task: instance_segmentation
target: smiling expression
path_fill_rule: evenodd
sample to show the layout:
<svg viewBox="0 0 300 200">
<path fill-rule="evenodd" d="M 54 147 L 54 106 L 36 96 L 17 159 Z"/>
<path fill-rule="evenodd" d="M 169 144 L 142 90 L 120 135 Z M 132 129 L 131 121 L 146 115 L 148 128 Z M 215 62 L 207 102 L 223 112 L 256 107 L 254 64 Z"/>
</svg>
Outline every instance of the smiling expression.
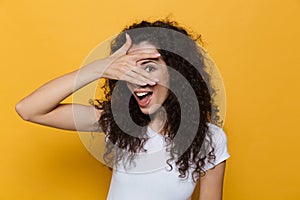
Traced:
<svg viewBox="0 0 300 200">
<path fill-rule="evenodd" d="M 168 95 L 169 75 L 168 71 L 167 66 L 162 57 L 157 58 L 153 59 L 152 58 L 139 60 L 135 64 L 145 70 L 153 76 L 159 80 L 156 85 L 151 85 L 141 86 L 130 83 L 127 83 L 127 86 L 134 96 L 141 110 L 145 114 L 154 114 L 161 106 L 164 102 Z M 156 47 L 151 44 L 147 42 L 143 42 L 132 46 L 128 52 L 128 54 L 139 53 L 150 53 L 148 52 L 158 53 Z"/>
</svg>

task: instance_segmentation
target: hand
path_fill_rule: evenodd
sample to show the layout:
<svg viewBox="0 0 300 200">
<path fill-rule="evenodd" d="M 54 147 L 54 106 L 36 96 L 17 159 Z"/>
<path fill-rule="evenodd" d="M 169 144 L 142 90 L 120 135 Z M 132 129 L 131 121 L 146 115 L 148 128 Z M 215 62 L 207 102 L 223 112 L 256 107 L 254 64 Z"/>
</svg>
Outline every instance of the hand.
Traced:
<svg viewBox="0 0 300 200">
<path fill-rule="evenodd" d="M 150 53 L 146 53 L 138 52 L 134 54 L 128 54 L 128 51 L 132 45 L 132 41 L 129 35 L 126 33 L 126 41 L 124 45 L 113 54 L 106 59 L 107 64 L 104 70 L 103 77 L 111 79 L 119 80 L 123 80 L 137 85 L 155 85 L 159 81 L 156 77 L 151 77 L 151 74 L 136 65 L 137 61 L 144 59 L 151 58 L 157 58 L 161 55 L 156 52 Z"/>
</svg>

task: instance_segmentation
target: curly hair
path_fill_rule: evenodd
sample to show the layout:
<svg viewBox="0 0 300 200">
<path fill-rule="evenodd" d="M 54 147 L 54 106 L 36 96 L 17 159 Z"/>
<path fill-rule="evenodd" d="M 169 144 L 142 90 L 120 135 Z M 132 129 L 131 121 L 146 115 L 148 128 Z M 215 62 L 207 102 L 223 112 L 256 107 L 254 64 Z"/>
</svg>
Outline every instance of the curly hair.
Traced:
<svg viewBox="0 0 300 200">
<path fill-rule="evenodd" d="M 135 23 L 127 27 L 115 38 L 111 44 L 111 54 L 118 49 L 125 43 L 125 32 L 130 35 L 133 44 L 137 44 L 146 41 L 155 46 L 165 62 L 170 67 L 175 70 L 169 70 L 170 78 L 169 82 L 170 88 L 166 99 L 162 106 L 165 110 L 166 114 L 166 122 L 162 130 L 170 157 L 166 162 L 173 169 L 170 163 L 174 160 L 178 169 L 180 178 L 186 178 L 189 170 L 192 170 L 192 176 L 194 181 L 198 179 L 205 172 L 203 168 L 206 162 L 213 163 L 215 157 L 211 134 L 208 127 L 208 123 L 212 123 L 218 119 L 218 108 L 214 103 L 213 98 L 214 90 L 210 84 L 210 75 L 204 70 L 206 68 L 202 51 L 197 44 L 201 39 L 200 35 L 193 36 L 175 22 L 167 19 L 153 22 L 143 21 L 139 23 Z M 111 153 L 115 152 L 115 163 L 125 159 L 133 161 L 136 153 L 147 151 L 143 147 L 147 140 L 146 132 L 146 128 L 151 120 L 150 116 L 143 113 L 140 109 L 135 99 L 127 87 L 125 82 L 116 80 L 106 79 L 105 84 L 102 86 L 105 91 L 105 100 L 96 99 L 97 104 L 94 105 L 103 111 L 98 123 L 106 135 L 106 139 L 111 142 L 106 143 L 107 150 L 103 157 L 107 162 L 111 161 Z M 187 91 L 186 87 L 191 87 L 197 99 L 191 97 Z M 128 109 L 135 126 L 128 125 Z M 180 82 L 178 73 L 188 81 L 186 83 Z M 111 110 L 117 105 L 118 110 L 117 114 Z M 124 99 L 129 99 L 129 105 L 124 101 Z M 195 104 L 201 112 L 196 112 Z"/>
</svg>

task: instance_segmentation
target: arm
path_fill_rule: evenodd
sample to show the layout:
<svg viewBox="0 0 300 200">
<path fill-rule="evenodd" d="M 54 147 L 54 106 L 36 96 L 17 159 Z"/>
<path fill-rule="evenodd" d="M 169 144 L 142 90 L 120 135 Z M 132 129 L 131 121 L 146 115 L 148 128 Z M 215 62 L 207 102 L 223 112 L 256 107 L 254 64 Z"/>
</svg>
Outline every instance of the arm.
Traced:
<svg viewBox="0 0 300 200">
<path fill-rule="evenodd" d="M 224 173 L 225 169 L 226 161 L 224 161 L 219 164 L 215 166 L 216 167 L 207 171 L 206 170 L 206 175 L 200 178 L 200 191 L 199 200 L 222 200 L 223 183 Z"/>
<path fill-rule="evenodd" d="M 50 81 L 20 101 L 16 106 L 16 110 L 21 117 L 25 120 L 36 123 L 57 128 L 71 130 L 92 131 L 96 131 L 95 123 L 99 117 L 100 111 L 93 108 L 92 106 L 65 104 L 59 103 L 64 99 L 73 93 L 73 92 L 87 84 L 97 79 L 98 75 L 93 71 L 93 67 L 87 66 L 80 69 L 80 79 L 76 80 L 79 71 L 75 71 L 62 76 Z M 82 112 L 82 120 L 78 119 L 75 122 L 74 112 Z M 75 80 L 78 86 L 74 87 Z"/>
<path fill-rule="evenodd" d="M 131 46 L 131 38 L 127 35 L 126 43 L 117 51 L 106 59 L 97 60 L 81 68 L 81 69 L 67 74 L 50 81 L 39 88 L 31 94 L 21 100 L 16 106 L 16 110 L 22 119 L 32 122 L 52 127 L 69 130 L 90 131 L 97 131 L 98 126 L 96 125 L 98 120 L 101 115 L 101 110 L 98 110 L 91 106 L 87 106 L 78 104 L 63 104 L 60 102 L 77 90 L 94 81 L 102 77 L 107 78 L 127 81 L 138 85 L 153 84 L 156 78 L 150 77 L 148 73 L 135 66 L 137 60 L 144 58 L 154 58 L 160 56 L 160 55 L 153 53 L 144 53 L 128 55 L 127 52 Z M 81 113 L 79 115 L 75 113 Z"/>
</svg>

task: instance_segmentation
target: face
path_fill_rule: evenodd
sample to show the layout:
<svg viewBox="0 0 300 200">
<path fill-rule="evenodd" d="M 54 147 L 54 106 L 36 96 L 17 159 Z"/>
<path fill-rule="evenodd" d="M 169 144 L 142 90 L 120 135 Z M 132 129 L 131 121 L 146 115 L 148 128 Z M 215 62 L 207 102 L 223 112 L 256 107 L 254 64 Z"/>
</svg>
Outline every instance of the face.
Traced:
<svg viewBox="0 0 300 200">
<path fill-rule="evenodd" d="M 168 70 L 166 64 L 162 58 L 163 57 L 158 57 L 160 58 L 152 59 L 153 58 L 138 60 L 136 65 L 141 68 L 148 72 L 151 76 L 156 78 L 159 80 L 156 85 L 150 86 L 152 85 L 141 86 L 130 83 L 127 83 L 127 86 L 134 96 L 141 110 L 145 114 L 154 114 L 161 106 L 164 102 L 168 95 L 169 75 Z M 140 44 L 134 45 L 129 49 L 128 54 L 141 53 L 148 53 L 152 52 L 154 53 L 158 53 L 157 49 L 154 46 L 147 42 L 141 42 Z"/>
</svg>

